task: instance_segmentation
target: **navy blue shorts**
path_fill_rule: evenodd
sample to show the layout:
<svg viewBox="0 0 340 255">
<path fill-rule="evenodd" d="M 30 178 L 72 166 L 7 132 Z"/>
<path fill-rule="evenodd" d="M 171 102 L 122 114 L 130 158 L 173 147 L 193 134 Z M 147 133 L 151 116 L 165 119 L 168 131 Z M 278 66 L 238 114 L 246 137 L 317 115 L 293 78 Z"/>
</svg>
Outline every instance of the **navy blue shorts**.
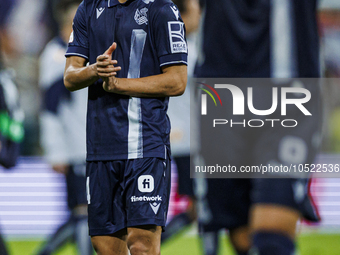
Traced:
<svg viewBox="0 0 340 255">
<path fill-rule="evenodd" d="M 87 162 L 87 196 L 88 202 L 89 232 L 91 236 L 112 234 L 124 228 L 145 225 L 155 225 L 164 227 L 166 222 L 170 195 L 171 173 L 170 169 L 171 165 L 169 159 L 152 158 L 144 158 L 142 159 L 136 159 L 109 161 L 101 161 Z"/>
<path fill-rule="evenodd" d="M 78 164 L 70 165 L 68 172 L 66 176 L 67 196 L 68 206 L 71 210 L 75 208 L 76 206 L 84 204 L 86 205 L 87 204 L 86 193 L 86 167 L 85 162 L 82 164 Z"/>
</svg>

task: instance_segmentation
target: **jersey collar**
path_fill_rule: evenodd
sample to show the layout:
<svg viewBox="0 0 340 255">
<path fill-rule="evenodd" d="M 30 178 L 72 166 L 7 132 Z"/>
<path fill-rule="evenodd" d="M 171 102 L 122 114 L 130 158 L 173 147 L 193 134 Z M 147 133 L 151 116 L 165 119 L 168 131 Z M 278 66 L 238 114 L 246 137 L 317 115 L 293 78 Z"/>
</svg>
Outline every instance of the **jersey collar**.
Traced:
<svg viewBox="0 0 340 255">
<path fill-rule="evenodd" d="M 117 0 L 108 0 L 108 7 L 112 7 L 118 5 L 123 5 L 129 2 L 134 1 L 132 0 L 128 0 L 124 3 L 123 4 L 121 3 Z"/>
</svg>

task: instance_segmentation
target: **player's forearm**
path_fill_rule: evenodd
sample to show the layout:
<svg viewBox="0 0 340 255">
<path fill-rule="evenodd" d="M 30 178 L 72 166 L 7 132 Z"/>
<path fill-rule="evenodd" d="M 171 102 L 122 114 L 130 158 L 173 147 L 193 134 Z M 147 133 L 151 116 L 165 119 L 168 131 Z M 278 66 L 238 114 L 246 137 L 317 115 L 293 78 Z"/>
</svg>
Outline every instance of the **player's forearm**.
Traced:
<svg viewBox="0 0 340 255">
<path fill-rule="evenodd" d="M 187 73 L 186 66 L 183 66 L 169 71 L 165 70 L 162 74 L 146 77 L 134 79 L 122 78 L 117 78 L 111 77 L 105 81 L 103 86 L 106 91 L 121 94 L 138 97 L 157 97 L 178 96 L 184 93 L 187 81 Z"/>
<path fill-rule="evenodd" d="M 117 79 L 117 87 L 116 89 L 117 93 L 131 96 L 140 97 L 161 97 L 174 96 L 178 96 L 183 94 L 185 90 L 186 83 L 181 81 L 177 81 L 176 79 L 169 80 L 165 80 L 159 79 L 161 75 L 153 76 L 143 78 L 135 79 Z"/>
<path fill-rule="evenodd" d="M 65 86 L 68 90 L 73 91 L 79 90 L 89 86 L 99 79 L 96 69 L 95 64 L 91 65 L 82 67 L 75 67 L 71 65 L 69 66 L 65 69 L 64 78 L 64 82 Z"/>
</svg>

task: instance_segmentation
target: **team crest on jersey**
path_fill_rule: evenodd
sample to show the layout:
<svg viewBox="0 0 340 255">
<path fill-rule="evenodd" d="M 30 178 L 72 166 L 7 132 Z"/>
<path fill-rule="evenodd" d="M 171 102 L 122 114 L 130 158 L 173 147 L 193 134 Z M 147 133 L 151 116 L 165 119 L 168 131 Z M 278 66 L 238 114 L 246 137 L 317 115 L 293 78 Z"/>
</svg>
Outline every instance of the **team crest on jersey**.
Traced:
<svg viewBox="0 0 340 255">
<path fill-rule="evenodd" d="M 148 3 L 153 2 L 156 0 L 144 0 L 142 1 L 146 4 L 150 4 Z"/>
<path fill-rule="evenodd" d="M 135 13 L 135 14 L 134 18 L 136 22 L 138 25 L 147 24 L 148 21 L 147 16 L 148 9 L 146 7 L 139 10 L 137 9 Z"/>
<path fill-rule="evenodd" d="M 171 52 L 174 53 L 187 53 L 187 44 L 185 39 L 184 24 L 183 22 L 177 21 L 171 21 L 169 22 L 168 23 L 169 33 Z"/>
</svg>

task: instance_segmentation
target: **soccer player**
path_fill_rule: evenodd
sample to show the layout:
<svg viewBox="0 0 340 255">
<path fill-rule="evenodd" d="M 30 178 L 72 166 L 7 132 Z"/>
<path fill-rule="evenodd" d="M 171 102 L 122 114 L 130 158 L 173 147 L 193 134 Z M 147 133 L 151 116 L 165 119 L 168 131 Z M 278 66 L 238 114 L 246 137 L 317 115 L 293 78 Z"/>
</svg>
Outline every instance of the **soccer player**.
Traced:
<svg viewBox="0 0 340 255">
<path fill-rule="evenodd" d="M 56 172 L 64 174 L 66 178 L 67 194 L 68 205 L 71 212 L 71 216 L 42 246 L 37 254 L 44 255 L 51 254 L 55 252 L 67 242 L 74 240 L 78 247 L 79 254 L 86 255 L 94 254 L 90 239 L 88 235 L 87 216 L 86 181 L 86 147 L 85 149 L 86 141 L 86 114 L 87 90 L 82 90 L 71 94 L 65 87 L 63 81 L 63 75 L 66 61 L 64 55 L 66 51 L 68 39 L 72 29 L 72 22 L 78 7 L 81 1 L 77 0 L 59 0 L 54 6 L 54 16 L 58 22 L 60 31 L 58 36 L 51 40 L 46 46 L 40 58 L 40 77 L 39 84 L 43 93 L 43 110 L 40 116 L 41 138 L 41 143 L 46 158 Z"/>
<path fill-rule="evenodd" d="M 177 96 L 183 94 L 187 80 L 187 48 L 184 25 L 177 7 L 169 0 L 119 0 L 102 1 L 84 0 L 80 5 L 74 20 L 73 30 L 66 55 L 67 59 L 64 77 L 65 86 L 72 92 L 89 86 L 87 122 L 87 176 L 89 224 L 89 231 L 93 245 L 98 254 L 127 254 L 129 250 L 132 255 L 141 254 L 160 254 L 160 241 L 162 229 L 165 225 L 167 213 L 170 188 L 170 150 L 169 143 L 170 123 L 166 114 L 169 96 Z"/>
<path fill-rule="evenodd" d="M 218 0 L 214 1 L 205 1 L 204 21 L 202 25 L 201 48 L 195 73 L 199 77 L 209 78 L 230 77 L 234 78 L 255 77 L 270 78 L 319 77 L 319 52 L 316 16 L 316 0 Z M 231 242 L 237 254 L 276 255 L 292 255 L 295 250 L 295 237 L 296 223 L 300 217 L 314 221 L 318 220 L 309 198 L 305 179 L 277 179 L 209 179 L 201 185 L 199 201 L 199 216 L 204 232 L 205 254 L 217 254 L 218 240 L 217 231 L 222 228 L 228 228 Z M 211 136 L 209 142 L 202 141 L 202 151 L 214 151 L 216 158 L 222 158 L 232 166 L 269 164 L 312 163 L 318 147 L 319 125 L 318 109 L 313 105 L 313 118 L 302 118 L 296 128 L 260 128 L 256 129 L 241 127 L 226 128 L 220 133 L 215 134 L 224 145 L 217 148 Z M 272 102 L 271 94 L 263 94 L 257 96 L 257 102 Z M 308 87 L 315 99 L 319 96 L 318 86 Z M 232 108 L 232 102 L 222 102 L 225 108 Z M 204 162 L 209 166 L 215 162 Z M 294 109 L 294 114 L 300 110 Z"/>
<path fill-rule="evenodd" d="M 167 231 L 162 234 L 162 243 L 192 223 L 196 218 L 195 197 L 194 199 L 193 184 L 192 179 L 190 179 L 190 122 L 190 86 L 188 85 L 185 92 L 181 97 L 175 97 L 170 99 L 168 113 L 171 123 L 171 132 L 170 136 L 171 146 L 171 153 L 176 164 L 178 176 L 178 194 L 186 196 L 189 200 L 188 207 L 186 211 L 175 216 L 166 226 Z M 173 0 L 180 12 L 186 27 L 188 50 L 188 84 L 190 83 L 190 78 L 192 78 L 197 56 L 196 48 L 197 38 L 197 30 L 200 18 L 200 8 L 198 0 Z"/>
</svg>

